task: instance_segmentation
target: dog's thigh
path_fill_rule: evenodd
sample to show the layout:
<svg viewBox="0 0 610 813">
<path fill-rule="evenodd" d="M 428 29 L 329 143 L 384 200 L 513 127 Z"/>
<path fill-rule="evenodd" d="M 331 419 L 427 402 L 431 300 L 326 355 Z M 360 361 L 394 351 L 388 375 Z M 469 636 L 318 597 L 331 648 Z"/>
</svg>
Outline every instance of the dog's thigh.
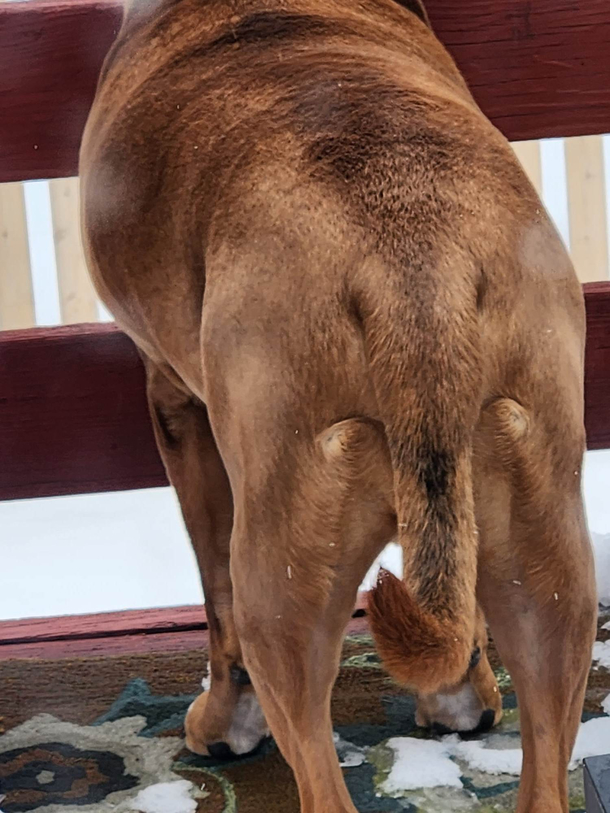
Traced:
<svg viewBox="0 0 610 813">
<path fill-rule="evenodd" d="M 591 550 L 587 532 L 580 485 L 583 445 L 579 415 L 570 422 L 568 413 L 560 432 L 556 428 L 556 412 L 561 413 L 562 403 L 530 412 L 509 399 L 499 399 L 488 407 L 482 418 L 475 464 L 477 514 L 480 536 L 479 597 L 499 651 L 516 687 L 520 709 L 524 757 L 518 813 L 565 813 L 567 806 L 567 768 L 580 719 L 595 630 L 596 602 Z"/>
</svg>

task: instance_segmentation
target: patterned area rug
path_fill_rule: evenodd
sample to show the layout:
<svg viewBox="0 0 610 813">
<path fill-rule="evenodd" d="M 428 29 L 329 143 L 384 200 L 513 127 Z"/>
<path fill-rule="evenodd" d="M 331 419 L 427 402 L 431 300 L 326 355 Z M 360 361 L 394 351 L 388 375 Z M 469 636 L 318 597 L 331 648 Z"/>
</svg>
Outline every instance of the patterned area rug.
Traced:
<svg viewBox="0 0 610 813">
<path fill-rule="evenodd" d="M 190 754 L 183 746 L 182 721 L 207 665 L 202 651 L 146 655 L 50 661 L 0 661 L 0 726 L 0 795 L 6 795 L 0 806 L 3 813 L 69 813 L 121 813 L 132 810 L 147 813 L 298 813 L 298 798 L 292 775 L 273 743 L 268 741 L 256 756 L 226 765 Z M 350 791 L 360 813 L 442 813 L 455 810 L 482 813 L 514 810 L 519 756 L 518 713 L 510 680 L 491 647 L 491 659 L 503 693 L 505 716 L 502 726 L 477 741 L 462 743 L 456 738 L 434 740 L 414 724 L 414 700 L 385 675 L 367 634 L 346 638 L 342 666 L 334 694 L 333 713 L 338 751 Z M 447 778 L 445 787 L 404 789 L 396 786 L 396 769 L 402 759 L 437 765 Z M 583 720 L 608 730 L 602 704 L 610 692 L 610 673 L 598 665 L 591 672 Z M 570 772 L 571 811 L 583 811 L 584 805 L 581 768 Z M 600 621 L 600 641 L 610 640 L 610 631 L 602 630 Z M 497 757 L 493 760 L 483 758 L 491 748 Z"/>
</svg>

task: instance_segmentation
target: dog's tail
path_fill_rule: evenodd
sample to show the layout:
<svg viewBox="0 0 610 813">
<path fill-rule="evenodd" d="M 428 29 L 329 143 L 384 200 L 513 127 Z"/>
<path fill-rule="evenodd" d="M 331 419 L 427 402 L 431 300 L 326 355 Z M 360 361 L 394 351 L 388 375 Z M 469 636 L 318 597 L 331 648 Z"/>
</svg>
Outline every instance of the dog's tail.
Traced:
<svg viewBox="0 0 610 813">
<path fill-rule="evenodd" d="M 479 367 L 480 345 L 475 285 L 443 283 L 435 292 L 429 280 L 423 283 L 428 290 L 404 292 L 404 280 L 391 291 L 387 286 L 361 314 L 373 383 L 390 450 L 393 473 L 398 532 L 404 560 L 402 581 L 383 570 L 369 600 L 370 620 L 378 650 L 390 674 L 413 689 L 428 693 L 459 682 L 467 670 L 473 649 L 476 602 L 477 534 L 474 516 L 471 462 L 474 431 L 479 413 L 482 374 Z"/>
</svg>

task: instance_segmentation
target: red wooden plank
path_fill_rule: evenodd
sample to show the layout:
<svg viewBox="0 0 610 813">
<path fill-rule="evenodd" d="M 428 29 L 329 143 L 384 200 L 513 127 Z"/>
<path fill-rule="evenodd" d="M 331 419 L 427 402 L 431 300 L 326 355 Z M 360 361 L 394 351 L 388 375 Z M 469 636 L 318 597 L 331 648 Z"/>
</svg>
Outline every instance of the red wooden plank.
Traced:
<svg viewBox="0 0 610 813">
<path fill-rule="evenodd" d="M 610 4 L 605 0 L 535 0 L 451 0 L 428 0 L 427 6 L 436 31 L 458 62 L 482 108 L 511 140 L 610 132 Z M 0 3 L 0 181 L 77 175 L 77 161 L 80 138 L 102 60 L 118 29 L 121 13 L 116 0 L 41 0 L 37 2 Z"/>
<path fill-rule="evenodd" d="M 78 153 L 83 129 L 93 97 L 102 61 L 119 29 L 122 14 L 120 4 L 104 0 L 65 0 L 61 2 L 37 2 L 0 3 L 0 181 L 23 180 L 77 175 Z"/>
<path fill-rule="evenodd" d="M 605 0 L 492 0 L 424 0 L 434 28 L 455 59 L 481 108 L 510 141 L 610 132 L 610 48 L 610 4 Z"/>
<path fill-rule="evenodd" d="M 204 606 L 189 606 L 56 617 L 23 619 L 0 622 L 0 648 L 12 644 L 25 644 L 61 640 L 78 640 L 131 635 L 202 631 L 207 630 L 207 619 Z"/>
<path fill-rule="evenodd" d="M 69 327 L 0 333 L 0 499 L 7 499 L 122 490 L 166 485 L 167 481 L 155 444 L 147 410 L 143 367 L 133 343 L 112 325 L 81 325 Z"/>
<path fill-rule="evenodd" d="M 209 638 L 207 631 L 180 632 L 131 635 L 117 637 L 109 637 L 89 639 L 71 639 L 55 641 L 42 641 L 25 644 L 11 644 L 0 647 L 0 661 L 15 659 L 49 659 L 93 657 L 104 657 L 186 651 L 208 648 Z M 351 620 L 346 631 L 348 635 L 368 633 L 368 621 L 364 616 Z"/>
<path fill-rule="evenodd" d="M 610 448 L 610 283 L 591 283 L 584 286 L 587 315 L 587 339 L 585 381 L 585 419 L 589 449 L 603 449 Z"/>
<path fill-rule="evenodd" d="M 49 659 L 95 657 L 105 657 L 195 650 L 206 648 L 209 643 L 208 631 L 191 631 L 186 632 L 138 634 L 115 637 L 101 637 L 90 639 L 71 639 L 52 641 L 38 641 L 24 644 L 19 643 L 0 646 L 0 661 L 15 659 Z"/>
<path fill-rule="evenodd" d="M 114 327 L 105 325 L 86 325 L 71 327 L 0 333 L 0 455 L 0 500 L 144 488 L 168 484 L 155 445 L 145 400 L 143 371 L 139 357 L 131 341 Z M 610 282 L 585 286 L 589 330 L 586 365 L 586 423 L 589 449 L 610 448 Z"/>
<path fill-rule="evenodd" d="M 169 633 L 178 633 L 207 630 L 207 616 L 203 605 L 186 606 L 54 617 L 20 619 L 0 622 L 0 647 L 16 644 L 41 643 L 45 641 L 75 640 Z M 359 593 L 353 617 L 358 617 L 365 611 L 367 600 L 366 593 Z"/>
<path fill-rule="evenodd" d="M 181 607 L 155 610 L 135 611 L 19 621 L 0 622 L 0 660 L 15 659 L 50 658 L 104 656 L 190 650 L 207 647 L 209 643 L 205 613 L 203 607 Z M 354 615 L 347 628 L 348 635 L 368 631 L 368 623 L 363 614 L 363 609 L 366 604 L 366 594 L 360 593 Z M 83 634 L 88 629 L 91 635 Z"/>
</svg>

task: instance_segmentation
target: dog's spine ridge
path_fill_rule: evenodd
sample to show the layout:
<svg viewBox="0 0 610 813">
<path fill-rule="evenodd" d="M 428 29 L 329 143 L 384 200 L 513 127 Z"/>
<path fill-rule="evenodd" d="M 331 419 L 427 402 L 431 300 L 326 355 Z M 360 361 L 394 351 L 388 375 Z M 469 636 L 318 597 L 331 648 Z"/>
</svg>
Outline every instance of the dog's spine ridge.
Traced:
<svg viewBox="0 0 610 813">
<path fill-rule="evenodd" d="M 379 297 L 362 317 L 373 383 L 391 454 L 399 541 L 403 550 L 404 570 L 402 581 L 383 570 L 369 599 L 370 623 L 381 658 L 392 677 L 421 693 L 430 693 L 459 682 L 467 671 L 473 645 L 475 616 L 478 536 L 474 516 L 472 476 L 472 443 L 480 408 L 479 335 L 477 312 L 465 290 L 443 294 L 441 302 L 430 295 L 417 298 L 389 292 Z"/>
</svg>

